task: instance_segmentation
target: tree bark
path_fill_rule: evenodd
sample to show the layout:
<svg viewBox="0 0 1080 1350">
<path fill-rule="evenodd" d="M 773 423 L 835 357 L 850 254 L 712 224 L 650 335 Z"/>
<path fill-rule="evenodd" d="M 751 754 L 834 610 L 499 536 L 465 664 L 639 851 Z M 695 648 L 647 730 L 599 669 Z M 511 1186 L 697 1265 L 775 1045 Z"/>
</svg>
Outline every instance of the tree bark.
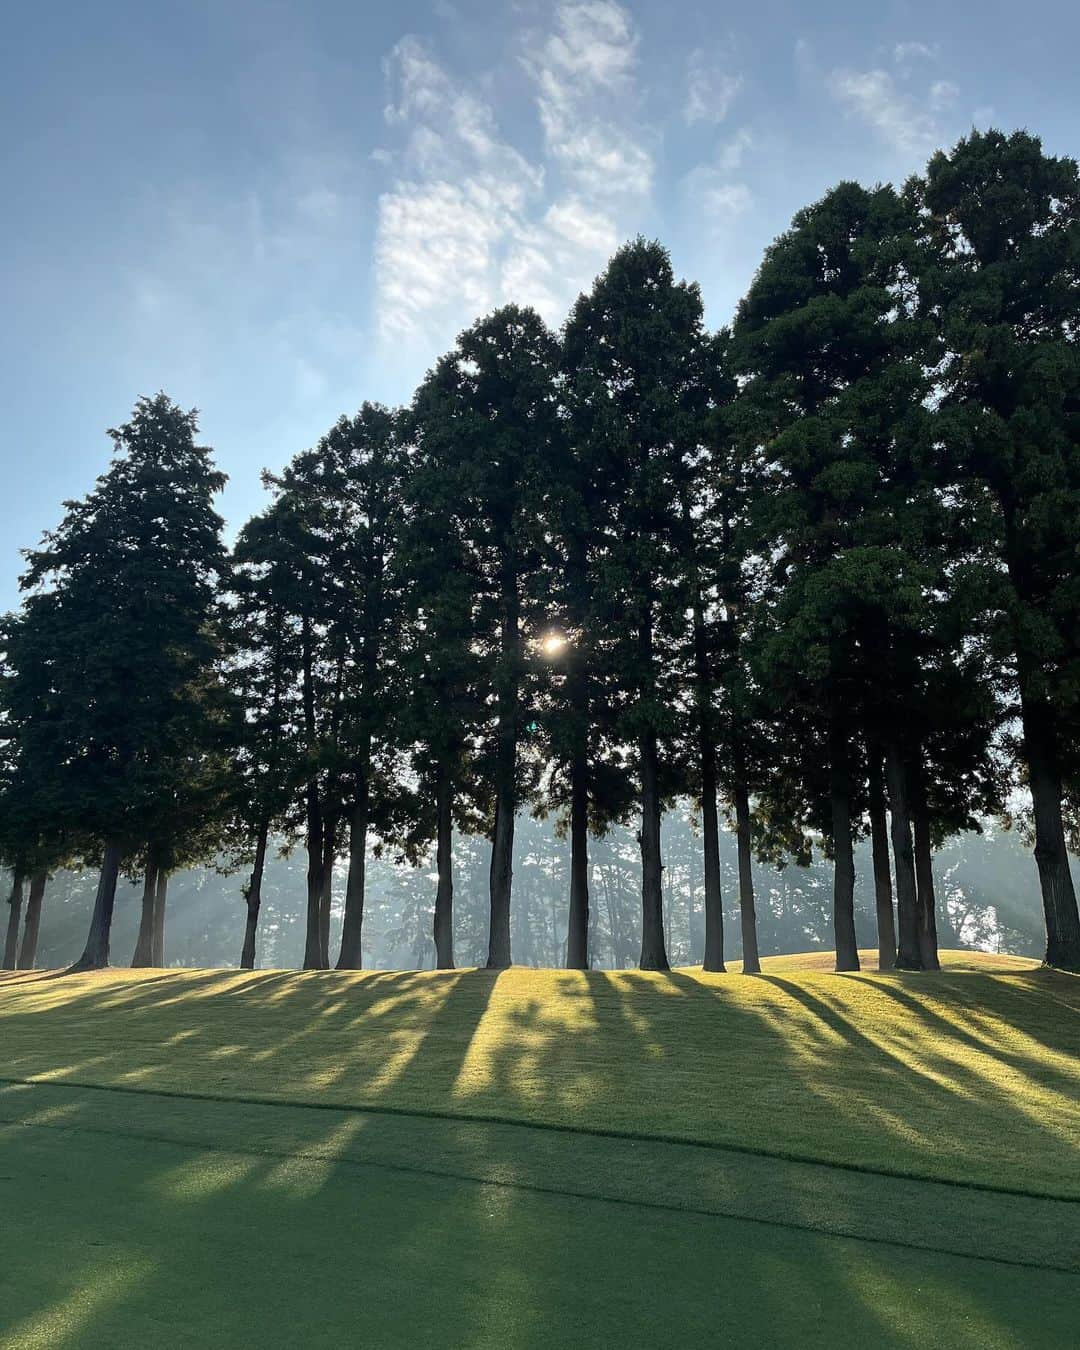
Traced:
<svg viewBox="0 0 1080 1350">
<path fill-rule="evenodd" d="M 317 786 L 314 782 L 308 785 L 306 812 L 306 850 L 308 855 L 305 948 L 303 966 L 305 970 L 322 968 L 320 939 L 324 824 L 318 796 Z"/>
<path fill-rule="evenodd" d="M 585 756 L 579 751 L 575 753 L 570 767 L 571 787 L 570 832 L 571 837 L 570 890 L 566 965 L 572 969 L 589 969 L 590 906 L 588 880 L 588 777 Z"/>
<path fill-rule="evenodd" d="M 2 969 L 7 970 L 16 970 L 18 942 L 24 892 L 24 875 L 20 872 L 14 872 L 12 890 L 9 899 L 9 909 Z"/>
<path fill-rule="evenodd" d="M 738 860 L 740 917 L 742 946 L 742 970 L 744 974 L 759 974 L 761 969 L 758 948 L 751 848 L 751 822 L 748 789 L 744 783 L 737 781 L 734 791 Z"/>
<path fill-rule="evenodd" d="M 899 969 L 917 970 L 923 968 L 919 936 L 918 904 L 912 839 L 907 769 L 897 741 L 889 739 L 885 745 L 885 769 L 891 824 L 891 833 L 896 880 L 898 947 L 895 965 Z"/>
<path fill-rule="evenodd" d="M 366 873 L 366 853 L 369 813 L 367 771 L 365 767 L 358 780 L 357 793 L 349 824 L 349 863 L 344 908 L 342 935 L 337 970 L 362 969 L 362 929 L 364 913 Z"/>
<path fill-rule="evenodd" d="M 931 837 L 928 817 L 924 808 L 920 805 L 914 812 L 914 853 L 917 895 L 917 908 L 919 923 L 918 938 L 922 968 L 928 971 L 940 971 L 936 917 L 936 899 L 933 875 Z"/>
<path fill-rule="evenodd" d="M 330 969 L 329 950 L 329 941 L 334 867 L 337 850 L 337 837 L 338 819 L 330 818 L 326 822 L 323 838 L 323 849 L 319 895 L 319 933 L 318 931 L 320 969 Z"/>
<path fill-rule="evenodd" d="M 834 923 L 835 967 L 838 972 L 857 971 L 860 967 L 854 919 L 854 894 L 855 874 L 850 805 L 850 778 L 847 741 L 842 732 L 834 725 L 830 740 L 830 795 L 832 840 L 834 861 L 833 917 Z"/>
<path fill-rule="evenodd" d="M 117 841 L 109 841 L 105 846 L 102 864 L 86 946 L 79 960 L 69 969 L 68 974 L 89 970 L 103 969 L 108 966 L 111 928 L 122 849 Z"/>
<path fill-rule="evenodd" d="M 440 760 L 436 787 L 437 841 L 436 853 L 438 878 L 434 914 L 433 934 L 436 951 L 436 969 L 454 969 L 453 942 L 453 888 L 452 865 L 453 789 L 451 765 L 447 757 Z"/>
<path fill-rule="evenodd" d="M 153 966 L 153 944 L 154 922 L 155 890 L 158 869 L 153 863 L 148 861 L 145 873 L 141 903 L 140 922 L 136 944 L 131 963 L 133 969 Z"/>
<path fill-rule="evenodd" d="M 48 873 L 42 869 L 32 875 L 24 923 L 23 935 L 18 956 L 18 968 L 23 969 L 33 969 L 35 965 L 43 899 L 48 880 Z"/>
<path fill-rule="evenodd" d="M 513 846 L 516 809 L 516 771 L 520 646 L 518 586 L 516 575 L 508 568 L 502 583 L 501 661 L 498 676 L 498 714 L 495 768 L 495 813 L 489 879 L 490 910 L 488 968 L 507 968 L 512 963 L 510 926 Z"/>
<path fill-rule="evenodd" d="M 661 822 L 658 753 L 655 731 L 648 729 L 640 740 L 642 787 L 642 813 L 640 837 L 642 865 L 642 943 L 639 961 L 640 969 L 665 971 L 670 969 L 666 952 L 663 922 L 662 871 L 660 838 Z"/>
<path fill-rule="evenodd" d="M 940 971 L 936 917 L 936 900 L 933 876 L 930 822 L 921 762 L 916 759 L 911 769 L 914 858 L 916 882 L 916 905 L 918 920 L 918 940 L 922 969 L 929 971 Z"/>
<path fill-rule="evenodd" d="M 868 791 L 877 933 L 878 937 L 878 970 L 883 971 L 894 969 L 896 962 L 896 936 L 889 851 L 888 830 L 884 788 L 881 750 L 877 742 L 871 741 L 868 747 Z"/>
<path fill-rule="evenodd" d="M 166 963 L 164 945 L 165 920 L 169 872 L 163 868 L 158 871 L 156 880 L 153 913 L 152 964 L 158 968 L 164 968 Z"/>
<path fill-rule="evenodd" d="M 1080 972 L 1080 916 L 1067 853 L 1062 812 L 1062 783 L 1056 748 L 1053 713 L 1047 705 L 1024 695 L 1022 690 L 1022 712 L 1025 755 L 1028 765 L 1029 786 L 1032 798 L 1035 832 L 1034 854 L 1039 874 L 1047 934 L 1046 965 Z"/>
<path fill-rule="evenodd" d="M 257 836 L 251 876 L 245 893 L 246 905 L 246 915 L 245 932 L 240 961 L 240 969 L 254 969 L 256 954 L 256 942 L 258 922 L 261 905 L 261 891 L 269 833 L 269 821 L 260 822 Z"/>
</svg>

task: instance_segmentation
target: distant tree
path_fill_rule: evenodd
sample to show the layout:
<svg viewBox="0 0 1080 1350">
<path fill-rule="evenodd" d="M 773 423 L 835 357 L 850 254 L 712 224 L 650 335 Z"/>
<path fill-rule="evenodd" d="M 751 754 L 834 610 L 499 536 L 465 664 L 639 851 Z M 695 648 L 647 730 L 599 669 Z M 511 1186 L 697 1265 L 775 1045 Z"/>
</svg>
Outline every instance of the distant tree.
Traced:
<svg viewBox="0 0 1080 1350">
<path fill-rule="evenodd" d="M 75 823 L 88 852 L 101 849 L 101 875 L 88 941 L 76 970 L 107 966 L 116 880 L 125 858 L 133 857 L 146 843 L 146 820 L 159 812 L 163 794 L 171 791 L 169 751 L 178 744 L 200 745 L 207 732 L 203 682 L 215 658 L 211 613 L 217 580 L 224 563 L 220 520 L 211 503 L 226 479 L 212 465 L 209 449 L 195 445 L 198 418 L 161 395 L 139 401 L 129 422 L 110 432 L 117 454 L 88 497 L 68 504 L 64 521 L 28 556 L 20 645 L 41 670 L 51 714 L 48 728 L 50 791 L 64 819 Z"/>
<path fill-rule="evenodd" d="M 1077 558 L 1080 547 L 1080 359 L 1076 340 L 1080 313 L 1080 261 L 1075 243 L 1080 226 L 1080 174 L 1075 160 L 1046 156 L 1034 135 L 973 132 L 949 153 L 938 152 L 913 190 L 935 255 L 920 276 L 929 302 L 941 317 L 946 356 L 941 375 L 943 442 L 950 458 L 954 489 L 970 498 L 984 497 L 993 508 L 993 550 L 1004 566 L 1006 586 L 1000 611 L 1003 645 L 1010 647 L 1019 695 L 1026 775 L 1034 803 L 1035 849 L 1046 919 L 1048 964 L 1080 970 L 1080 918 L 1068 861 L 1061 804 L 1066 782 L 1076 777 L 1080 734 L 1080 593 L 1077 588 Z"/>
</svg>

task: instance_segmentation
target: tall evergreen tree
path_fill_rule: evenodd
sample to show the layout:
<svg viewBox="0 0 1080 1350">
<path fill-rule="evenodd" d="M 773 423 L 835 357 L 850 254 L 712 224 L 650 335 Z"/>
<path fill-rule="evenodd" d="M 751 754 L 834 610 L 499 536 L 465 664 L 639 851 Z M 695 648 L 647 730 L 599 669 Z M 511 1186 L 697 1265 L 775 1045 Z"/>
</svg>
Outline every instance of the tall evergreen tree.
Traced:
<svg viewBox="0 0 1080 1350">
<path fill-rule="evenodd" d="M 1001 626 L 1015 665 L 1027 778 L 1033 801 L 1035 849 L 1047 926 L 1046 961 L 1053 965 L 1080 970 L 1080 916 L 1068 861 L 1062 805 L 1066 782 L 1076 779 L 1080 754 L 1080 591 L 1076 577 L 1080 547 L 1080 265 L 1080 173 L 1074 160 L 1047 156 L 1034 135 L 973 132 L 949 153 L 937 153 L 912 191 L 923 210 L 923 224 L 935 251 L 934 263 L 921 271 L 928 302 L 941 319 L 947 358 L 940 378 L 944 400 L 942 436 L 959 493 L 985 496 L 993 507 L 992 549 L 1006 576 Z"/>
<path fill-rule="evenodd" d="M 746 433 L 763 444 L 772 488 L 763 496 L 762 547 L 775 557 L 771 633 L 762 653 L 762 666 L 777 698 L 820 724 L 806 727 L 805 785 L 834 861 L 834 918 L 838 970 L 859 968 L 854 921 L 854 839 L 858 831 L 868 770 L 863 760 L 866 725 L 896 741 L 905 672 L 895 679 L 891 661 L 905 646 L 904 633 L 918 628 L 937 575 L 926 559 L 926 542 L 935 527 L 936 497 L 921 471 L 930 439 L 926 373 L 932 344 L 912 292 L 910 272 L 918 256 L 909 214 L 892 189 L 843 184 L 797 215 L 790 230 L 771 247 L 737 318 L 735 346 L 747 383 L 743 393 Z M 917 923 L 913 862 L 902 847 L 897 856 L 902 958 L 917 966 L 931 963 L 905 944 L 905 915 Z M 888 752 L 895 831 L 901 792 L 910 795 L 900 745 Z"/>
<path fill-rule="evenodd" d="M 658 244 L 639 239 L 619 250 L 591 291 L 576 302 L 564 333 L 569 429 L 576 452 L 587 458 L 591 480 L 602 487 L 595 552 L 597 629 L 591 646 L 610 666 L 618 692 L 616 740 L 635 746 L 641 822 L 643 936 L 640 965 L 647 970 L 668 968 L 663 928 L 660 829 L 663 804 L 674 784 L 668 766 L 661 763 L 661 742 L 675 731 L 673 666 L 667 659 L 682 623 L 679 558 L 680 494 L 685 457 L 701 442 L 703 310 L 698 287 L 675 281 L 668 253 Z"/>
<path fill-rule="evenodd" d="M 146 843 L 145 822 L 174 788 L 170 751 L 179 744 L 200 745 L 207 733 L 206 674 L 216 659 L 211 614 L 218 577 L 224 564 L 220 519 L 211 502 L 226 480 L 213 466 L 209 449 L 196 445 L 197 419 L 161 394 L 139 401 L 129 422 L 110 432 L 116 451 L 112 464 L 86 499 L 68 503 L 64 520 L 28 557 L 22 640 L 43 674 L 51 713 L 49 727 L 51 789 L 66 819 L 76 822 L 89 852 L 100 849 L 101 877 L 86 947 L 76 969 L 107 966 L 116 880 L 124 859 L 132 856 Z"/>
<path fill-rule="evenodd" d="M 521 801 L 519 739 L 533 695 L 525 645 L 544 618 L 543 589 L 535 585 L 552 472 L 558 465 L 559 420 L 555 386 L 556 343 L 538 316 L 530 310 L 507 305 L 461 334 L 454 350 L 440 360 L 417 396 L 413 417 L 426 463 L 438 465 L 443 510 L 455 519 L 461 543 L 468 552 L 478 588 L 474 604 L 475 635 L 487 655 L 492 719 L 492 795 L 489 968 L 511 964 L 510 912 L 514 823 Z"/>
</svg>

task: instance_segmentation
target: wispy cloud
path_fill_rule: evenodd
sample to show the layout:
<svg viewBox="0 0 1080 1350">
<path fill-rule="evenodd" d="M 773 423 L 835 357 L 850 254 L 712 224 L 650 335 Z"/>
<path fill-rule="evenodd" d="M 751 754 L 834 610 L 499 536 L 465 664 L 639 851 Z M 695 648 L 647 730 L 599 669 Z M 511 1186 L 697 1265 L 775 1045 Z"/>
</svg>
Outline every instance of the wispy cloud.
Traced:
<svg viewBox="0 0 1080 1350">
<path fill-rule="evenodd" d="M 893 48 L 893 65 L 900 78 L 890 70 L 880 67 L 862 71 L 845 68 L 833 70 L 826 78 L 827 89 L 849 112 L 872 128 L 880 139 L 901 155 L 923 154 L 941 142 L 944 132 L 938 118 L 955 104 L 960 92 L 958 86 L 949 79 L 937 79 L 920 92 L 913 88 L 915 66 L 941 62 L 941 54 L 938 45 L 908 40 Z"/>
<path fill-rule="evenodd" d="M 546 152 L 556 168 L 574 188 L 597 198 L 609 194 L 640 196 L 650 191 L 654 160 L 632 118 L 633 77 L 637 64 L 638 37 L 628 12 L 612 0 L 588 0 L 584 3 L 563 3 L 556 8 L 554 29 L 546 35 L 534 35 L 527 45 L 523 62 L 534 83 Z"/>
<path fill-rule="evenodd" d="M 920 153 L 933 146 L 938 138 L 937 124 L 924 103 L 920 103 L 899 88 L 891 73 L 880 68 L 862 72 L 840 69 L 832 72 L 827 79 L 827 87 L 832 95 L 854 115 L 871 127 L 893 149 L 903 154 Z"/>
<path fill-rule="evenodd" d="M 743 77 L 729 68 L 727 63 L 699 48 L 690 53 L 687 64 L 687 82 L 684 118 L 688 125 L 702 122 L 717 124 L 724 120 L 744 84 Z"/>
<path fill-rule="evenodd" d="M 535 306 L 550 322 L 559 322 L 577 291 L 598 271 L 618 241 L 620 222 L 649 197 L 654 160 L 634 121 L 638 35 L 628 12 L 612 0 L 559 4 L 548 29 L 523 35 L 520 60 L 530 79 L 544 149 L 538 163 L 521 152 L 501 128 L 481 87 L 456 78 L 415 36 L 399 41 L 385 64 L 390 93 L 385 122 L 397 144 L 376 156 L 393 177 L 379 201 L 375 259 L 377 322 L 382 336 L 431 352 L 479 314 L 510 299 Z"/>
</svg>

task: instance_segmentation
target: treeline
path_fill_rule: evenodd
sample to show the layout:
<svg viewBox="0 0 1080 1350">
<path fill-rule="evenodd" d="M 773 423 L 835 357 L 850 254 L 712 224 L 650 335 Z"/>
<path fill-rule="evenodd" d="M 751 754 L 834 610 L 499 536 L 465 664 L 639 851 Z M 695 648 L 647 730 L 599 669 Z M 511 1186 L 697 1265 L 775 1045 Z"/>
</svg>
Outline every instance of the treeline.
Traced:
<svg viewBox="0 0 1080 1350">
<path fill-rule="evenodd" d="M 47 874 L 75 859 L 101 868 L 81 969 L 105 966 L 118 875 L 144 880 L 136 964 L 162 964 L 167 878 L 176 869 L 222 856 L 249 867 L 241 965 L 254 964 L 267 851 L 283 836 L 306 849 L 305 968 L 360 965 L 368 853 L 420 863 L 435 846 L 433 945 L 439 967 L 454 965 L 454 831 L 489 840 L 487 965 L 510 964 L 513 833 L 521 810 L 555 816 L 568 841 L 566 964 L 590 964 L 590 844 L 618 823 L 637 822 L 641 862 L 641 967 L 667 968 L 661 819 L 676 798 L 693 798 L 701 815 L 705 969 L 725 968 L 719 837 L 722 812 L 736 829 L 743 970 L 758 969 L 753 861 L 830 859 L 836 968 L 858 969 L 854 914 L 856 840 L 870 839 L 881 968 L 938 968 L 934 849 L 988 817 L 1009 817 L 1026 788 L 1051 963 L 1080 970 L 1080 922 L 1065 844 L 1077 821 L 1080 737 L 1080 181 L 1075 161 L 1047 157 L 1034 136 L 974 133 L 899 190 L 844 183 L 800 214 L 768 251 L 730 329 L 706 331 L 698 287 L 675 280 L 666 250 L 640 238 L 620 250 L 556 335 L 530 310 L 508 305 L 467 329 L 402 410 L 366 404 L 266 483 L 272 498 L 226 551 L 213 501 L 224 480 L 197 439 L 196 417 L 162 395 L 139 401 L 106 474 L 27 558 L 22 608 L 3 623 L 3 784 L 0 853 L 14 875 L 5 964 L 31 964 Z M 329 951 L 332 868 L 348 862 L 340 951 Z"/>
</svg>

